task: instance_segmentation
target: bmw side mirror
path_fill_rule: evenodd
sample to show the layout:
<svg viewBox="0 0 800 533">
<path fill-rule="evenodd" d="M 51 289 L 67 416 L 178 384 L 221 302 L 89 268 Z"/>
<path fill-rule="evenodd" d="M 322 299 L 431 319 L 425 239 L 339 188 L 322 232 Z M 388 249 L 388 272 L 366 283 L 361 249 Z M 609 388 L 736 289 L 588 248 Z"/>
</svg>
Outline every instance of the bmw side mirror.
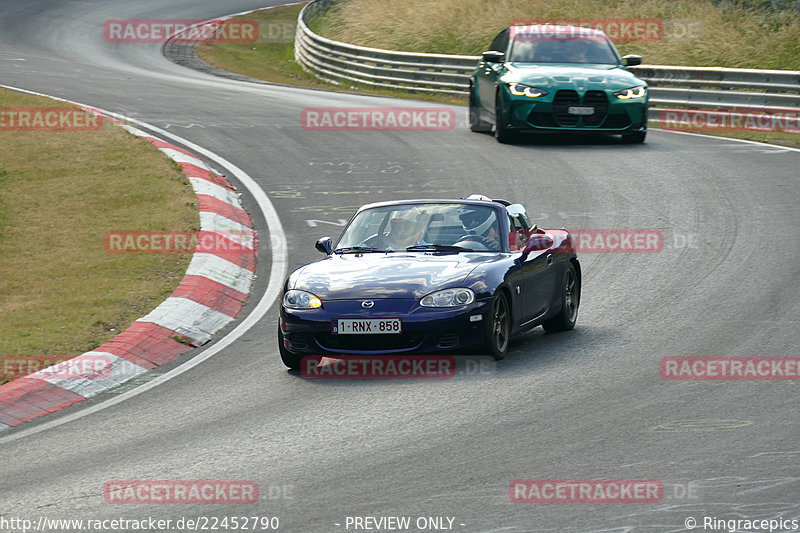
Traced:
<svg viewBox="0 0 800 533">
<path fill-rule="evenodd" d="M 642 64 L 642 56 L 630 54 L 622 57 L 625 66 L 634 66 Z"/>
<path fill-rule="evenodd" d="M 323 237 L 318 240 L 315 245 L 315 248 L 319 251 L 328 255 L 332 255 L 331 238 L 329 237 Z"/>
<path fill-rule="evenodd" d="M 502 63 L 505 58 L 505 53 L 497 51 L 486 51 L 482 53 L 482 58 L 485 62 L 494 63 Z"/>
<path fill-rule="evenodd" d="M 550 249 L 554 244 L 554 240 L 549 236 L 545 234 L 534 233 L 530 237 L 523 251 L 523 255 L 528 255 L 534 252 Z"/>
</svg>

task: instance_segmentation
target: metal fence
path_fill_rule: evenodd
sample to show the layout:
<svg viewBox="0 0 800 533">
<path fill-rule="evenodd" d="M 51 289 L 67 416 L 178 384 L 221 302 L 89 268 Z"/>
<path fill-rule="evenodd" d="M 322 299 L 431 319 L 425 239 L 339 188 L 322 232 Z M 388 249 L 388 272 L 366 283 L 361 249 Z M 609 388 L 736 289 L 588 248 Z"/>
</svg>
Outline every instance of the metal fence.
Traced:
<svg viewBox="0 0 800 533">
<path fill-rule="evenodd" d="M 369 48 L 331 40 L 318 35 L 309 29 L 309 21 L 317 14 L 339 0 L 314 0 L 305 7 L 299 15 L 295 40 L 295 58 L 300 65 L 319 79 L 338 84 L 353 84 L 447 94 L 462 94 L 468 91 L 470 76 L 480 58 L 476 56 L 412 53 Z M 628 68 L 650 85 L 650 105 L 660 107 L 682 107 L 724 109 L 777 109 L 800 110 L 800 71 L 792 71 L 646 65 Z"/>
</svg>

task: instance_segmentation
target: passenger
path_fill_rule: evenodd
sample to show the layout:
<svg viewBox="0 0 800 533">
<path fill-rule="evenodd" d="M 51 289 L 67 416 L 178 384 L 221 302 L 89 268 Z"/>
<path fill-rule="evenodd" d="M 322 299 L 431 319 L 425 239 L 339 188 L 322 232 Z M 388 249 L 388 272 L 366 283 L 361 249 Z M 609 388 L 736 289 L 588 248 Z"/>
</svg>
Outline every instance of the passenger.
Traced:
<svg viewBox="0 0 800 533">
<path fill-rule="evenodd" d="M 412 211 L 399 215 L 394 216 L 390 221 L 388 233 L 384 235 L 384 247 L 389 250 L 404 250 L 409 247 L 420 244 L 426 244 L 422 240 L 422 236 L 424 232 L 424 219 L 422 215 Z"/>
</svg>

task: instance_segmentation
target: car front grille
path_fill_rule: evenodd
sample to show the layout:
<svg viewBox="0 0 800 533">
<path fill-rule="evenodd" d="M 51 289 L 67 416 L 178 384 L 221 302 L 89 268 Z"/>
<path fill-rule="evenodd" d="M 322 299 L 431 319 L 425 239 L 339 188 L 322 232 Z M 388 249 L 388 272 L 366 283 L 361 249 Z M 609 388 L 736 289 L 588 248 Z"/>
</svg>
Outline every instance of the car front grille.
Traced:
<svg viewBox="0 0 800 533">
<path fill-rule="evenodd" d="M 605 118 L 609 107 L 608 99 L 604 91 L 587 91 L 583 99 L 583 105 L 594 107 L 594 114 L 581 117 L 585 126 L 599 126 Z"/>
<path fill-rule="evenodd" d="M 404 334 L 368 335 L 344 335 L 322 334 L 316 335 L 316 340 L 320 347 L 326 350 L 334 352 L 338 350 L 357 351 L 362 352 L 392 350 L 399 350 L 412 349 L 417 347 L 423 342 L 423 334 Z"/>
<path fill-rule="evenodd" d="M 530 113 L 527 118 L 528 122 L 534 126 L 541 128 L 579 127 L 601 127 L 622 128 L 626 126 L 604 125 L 609 109 L 609 101 L 605 92 L 596 90 L 586 92 L 583 97 L 573 90 L 558 90 L 553 98 L 552 112 L 546 112 L 535 110 Z M 593 107 L 595 112 L 591 115 L 574 115 L 569 113 L 569 107 L 580 106 Z"/>
<path fill-rule="evenodd" d="M 574 126 L 578 124 L 579 116 L 569 114 L 568 109 L 572 106 L 578 106 L 580 103 L 580 98 L 577 92 L 573 90 L 558 90 L 553 101 L 553 110 L 557 120 L 563 126 Z"/>
</svg>

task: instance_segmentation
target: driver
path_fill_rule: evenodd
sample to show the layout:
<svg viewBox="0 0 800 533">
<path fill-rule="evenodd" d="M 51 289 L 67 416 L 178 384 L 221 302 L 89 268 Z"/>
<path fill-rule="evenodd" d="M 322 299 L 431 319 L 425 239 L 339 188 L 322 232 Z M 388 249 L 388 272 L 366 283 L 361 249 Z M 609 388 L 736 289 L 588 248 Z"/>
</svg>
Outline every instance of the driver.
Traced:
<svg viewBox="0 0 800 533">
<path fill-rule="evenodd" d="M 388 234 L 384 236 L 385 248 L 393 250 L 404 250 L 409 247 L 422 243 L 421 239 L 424 231 L 422 216 L 417 212 L 413 211 L 409 211 L 405 213 L 395 215 L 390 221 L 390 229 Z"/>
<path fill-rule="evenodd" d="M 476 206 L 467 206 L 459 210 L 459 215 L 464 231 L 469 235 L 477 237 L 490 249 L 495 250 L 500 249 L 499 235 L 494 223 L 493 210 L 488 208 Z"/>
</svg>

